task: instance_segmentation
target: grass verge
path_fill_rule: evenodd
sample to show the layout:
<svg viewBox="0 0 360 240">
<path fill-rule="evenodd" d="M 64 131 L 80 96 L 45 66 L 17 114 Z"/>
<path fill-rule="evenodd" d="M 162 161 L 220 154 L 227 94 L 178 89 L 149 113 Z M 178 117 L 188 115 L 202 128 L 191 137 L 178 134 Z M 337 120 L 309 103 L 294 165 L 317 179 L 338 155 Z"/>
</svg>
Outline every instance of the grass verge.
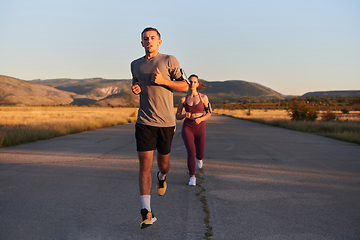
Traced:
<svg viewBox="0 0 360 240">
<path fill-rule="evenodd" d="M 285 120 L 280 120 L 264 121 L 260 119 L 252 119 L 252 121 L 263 123 L 269 125 L 309 133 L 332 138 L 344 141 L 353 143 L 360 144 L 360 122 L 354 122 L 346 121 L 348 122 L 336 121 L 327 122 L 323 121 L 305 122 L 300 122 Z"/>
<path fill-rule="evenodd" d="M 304 121 L 297 121 L 285 120 L 277 119 L 279 120 L 258 119 L 254 118 L 250 119 L 235 117 L 240 119 L 256 122 L 264 124 L 299 131 L 314 134 L 331 138 L 339 140 L 353 143 L 360 144 L 360 121 L 328 121 L 330 122 L 322 121 L 314 121 L 310 122 Z M 233 117 L 232 115 L 226 115 Z"/>
<path fill-rule="evenodd" d="M 42 140 L 50 139 L 51 138 L 93 130 L 133 122 L 136 120 L 136 108 L 111 108 L 62 106 L 63 107 L 0 107 L 0 148 Z"/>
</svg>

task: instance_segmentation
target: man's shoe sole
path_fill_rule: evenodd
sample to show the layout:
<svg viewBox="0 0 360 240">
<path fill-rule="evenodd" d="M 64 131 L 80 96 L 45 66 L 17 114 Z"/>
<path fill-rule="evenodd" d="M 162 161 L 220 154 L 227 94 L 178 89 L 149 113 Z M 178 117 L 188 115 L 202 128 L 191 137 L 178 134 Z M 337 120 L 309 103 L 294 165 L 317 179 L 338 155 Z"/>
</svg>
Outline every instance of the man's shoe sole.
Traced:
<svg viewBox="0 0 360 240">
<path fill-rule="evenodd" d="M 152 221 L 150 221 L 147 219 L 142 222 L 141 221 L 140 227 L 141 225 L 141 229 L 142 229 L 146 228 L 150 226 L 158 220 L 156 219 L 158 218 L 154 217 L 150 220 Z"/>
</svg>

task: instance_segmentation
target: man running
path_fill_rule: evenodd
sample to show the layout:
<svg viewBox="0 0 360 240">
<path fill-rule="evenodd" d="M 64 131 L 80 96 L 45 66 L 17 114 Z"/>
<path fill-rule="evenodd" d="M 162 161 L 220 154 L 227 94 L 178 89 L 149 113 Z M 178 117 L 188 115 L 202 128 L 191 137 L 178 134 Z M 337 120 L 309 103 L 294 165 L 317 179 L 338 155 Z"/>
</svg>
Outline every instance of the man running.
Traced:
<svg viewBox="0 0 360 240">
<path fill-rule="evenodd" d="M 131 70 L 133 79 L 132 84 L 132 93 L 140 95 L 140 104 L 137 121 L 135 127 L 135 133 L 139 162 L 140 160 L 139 179 L 139 183 L 141 199 L 143 207 L 141 211 L 142 218 L 141 229 L 150 226 L 157 220 L 152 211 L 150 204 L 152 183 L 151 170 L 154 150 L 157 150 L 157 161 L 159 170 L 157 172 L 157 191 L 160 196 L 164 195 L 167 187 L 166 182 L 166 175 L 169 170 L 169 160 L 172 141 L 175 129 L 175 119 L 173 99 L 173 90 L 184 92 L 188 92 L 188 85 L 182 76 L 179 63 L 174 56 L 159 53 L 159 47 L 162 42 L 159 31 L 154 28 L 150 27 L 144 29 L 141 34 L 142 39 L 141 43 L 145 50 L 145 56 L 135 60 L 131 64 Z"/>
</svg>

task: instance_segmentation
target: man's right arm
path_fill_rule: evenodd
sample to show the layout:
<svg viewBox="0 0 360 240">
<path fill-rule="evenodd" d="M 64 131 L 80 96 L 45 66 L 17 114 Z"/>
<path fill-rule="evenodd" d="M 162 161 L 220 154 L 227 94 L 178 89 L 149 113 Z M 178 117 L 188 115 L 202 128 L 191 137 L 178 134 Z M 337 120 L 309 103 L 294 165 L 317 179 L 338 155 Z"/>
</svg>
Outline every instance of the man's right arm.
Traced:
<svg viewBox="0 0 360 240">
<path fill-rule="evenodd" d="M 133 61 L 131 64 L 132 81 L 132 92 L 137 95 L 141 93 L 141 87 L 140 87 L 138 79 L 134 76 L 133 65 Z"/>
</svg>

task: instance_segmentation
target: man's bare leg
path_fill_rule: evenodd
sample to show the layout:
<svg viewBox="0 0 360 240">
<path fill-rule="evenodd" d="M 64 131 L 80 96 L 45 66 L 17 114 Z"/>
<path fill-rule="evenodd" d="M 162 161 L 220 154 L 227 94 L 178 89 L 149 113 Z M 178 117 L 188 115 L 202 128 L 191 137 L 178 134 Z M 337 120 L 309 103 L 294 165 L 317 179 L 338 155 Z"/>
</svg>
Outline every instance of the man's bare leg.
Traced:
<svg viewBox="0 0 360 240">
<path fill-rule="evenodd" d="M 140 151 L 142 152 L 138 152 L 138 156 L 140 164 L 139 177 L 140 196 L 141 195 L 151 195 L 152 182 L 151 171 L 153 159 L 153 151 Z"/>
<path fill-rule="evenodd" d="M 140 225 L 142 229 L 152 225 L 153 223 L 157 221 L 157 219 L 154 215 L 151 210 L 151 194 L 152 182 L 151 171 L 153 159 L 153 151 L 145 151 L 141 152 L 138 152 L 138 156 L 140 164 L 139 177 L 139 183 L 141 199 L 143 207 L 141 210 L 141 213 L 143 220 Z"/>
<path fill-rule="evenodd" d="M 170 153 L 165 155 L 161 154 L 158 151 L 157 155 L 158 167 L 161 173 L 165 175 L 166 174 L 168 173 L 170 165 L 169 163 Z"/>
<path fill-rule="evenodd" d="M 163 196 L 165 193 L 167 188 L 166 177 L 167 172 L 168 174 L 169 168 L 169 161 L 170 153 L 165 155 L 161 154 L 158 151 L 157 158 L 158 162 L 158 166 L 159 170 L 157 174 L 157 192 L 159 196 Z"/>
</svg>

